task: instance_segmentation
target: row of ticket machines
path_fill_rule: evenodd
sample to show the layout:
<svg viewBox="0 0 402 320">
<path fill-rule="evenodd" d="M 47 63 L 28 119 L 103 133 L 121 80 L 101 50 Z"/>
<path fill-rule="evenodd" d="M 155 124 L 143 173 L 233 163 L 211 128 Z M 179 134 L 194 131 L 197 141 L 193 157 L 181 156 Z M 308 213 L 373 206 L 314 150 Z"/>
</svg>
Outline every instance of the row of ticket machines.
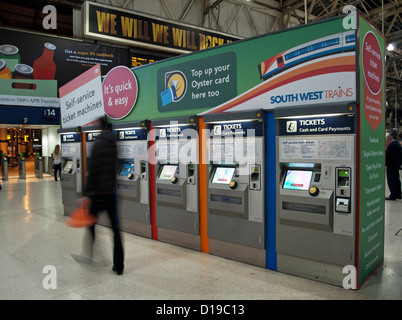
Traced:
<svg viewBox="0 0 402 320">
<path fill-rule="evenodd" d="M 118 150 L 117 191 L 119 220 L 121 230 L 154 239 L 156 231 L 158 240 L 197 250 L 203 251 L 201 243 L 207 238 L 208 253 L 338 285 L 342 285 L 342 267 L 355 264 L 355 247 L 356 193 L 354 188 L 355 174 L 355 116 L 346 109 L 338 107 L 349 112 L 336 116 L 318 115 L 314 117 L 295 116 L 296 110 L 281 112 L 254 112 L 205 115 L 201 118 L 193 117 L 113 124 Z M 63 161 L 61 176 L 64 208 L 67 215 L 75 209 L 77 198 L 82 196 L 82 185 L 85 181 L 85 163 L 97 160 L 90 158 L 92 143 L 100 133 L 97 127 L 84 127 L 80 130 L 60 129 Z M 206 208 L 206 221 L 201 216 L 201 207 Z M 107 221 L 101 219 L 99 223 L 108 225 Z M 203 162 L 207 170 L 201 170 Z"/>
</svg>

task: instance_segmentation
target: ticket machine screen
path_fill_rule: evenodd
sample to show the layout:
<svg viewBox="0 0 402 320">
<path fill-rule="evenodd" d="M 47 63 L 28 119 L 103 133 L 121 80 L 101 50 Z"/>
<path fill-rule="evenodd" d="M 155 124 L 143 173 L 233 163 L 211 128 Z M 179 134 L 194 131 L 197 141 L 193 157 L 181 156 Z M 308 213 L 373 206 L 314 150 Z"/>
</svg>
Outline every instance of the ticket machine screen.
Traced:
<svg viewBox="0 0 402 320">
<path fill-rule="evenodd" d="M 66 172 L 68 172 L 72 169 L 73 163 L 73 161 L 72 160 L 68 160 L 65 165 L 63 170 Z"/>
<path fill-rule="evenodd" d="M 298 170 L 287 170 L 283 186 L 284 189 L 301 190 L 308 190 L 310 185 L 311 178 L 313 173 L 313 171 Z"/>
<path fill-rule="evenodd" d="M 123 163 L 120 169 L 119 174 L 121 176 L 128 176 L 132 171 L 134 167 L 134 163 L 132 162 L 127 162 Z"/>
<path fill-rule="evenodd" d="M 164 165 L 159 176 L 159 179 L 166 179 L 170 180 L 174 175 L 176 171 L 177 167 L 177 165 Z"/>
<path fill-rule="evenodd" d="M 233 174 L 235 170 L 235 168 L 231 167 L 217 167 L 215 171 L 215 173 L 213 177 L 212 183 L 229 184 L 232 180 Z"/>
</svg>

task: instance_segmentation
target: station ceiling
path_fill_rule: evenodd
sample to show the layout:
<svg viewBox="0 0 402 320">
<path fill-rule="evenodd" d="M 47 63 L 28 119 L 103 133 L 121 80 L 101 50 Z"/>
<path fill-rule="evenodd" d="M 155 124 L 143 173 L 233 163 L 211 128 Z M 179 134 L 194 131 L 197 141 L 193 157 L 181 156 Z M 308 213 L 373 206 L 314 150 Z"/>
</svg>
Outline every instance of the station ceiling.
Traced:
<svg viewBox="0 0 402 320">
<path fill-rule="evenodd" d="M 197 6 L 202 1 L 203 10 L 199 10 L 199 14 L 203 16 L 199 21 L 206 21 L 213 18 L 219 31 L 227 32 L 227 30 L 222 30 L 219 22 L 222 8 L 230 6 L 235 14 L 232 21 L 234 23 L 240 11 L 244 11 L 248 18 L 249 27 L 256 36 L 267 31 L 259 31 L 255 21 L 263 14 L 271 17 L 272 25 L 267 27 L 270 32 L 287 28 L 292 25 L 317 21 L 325 18 L 342 14 L 342 9 L 347 5 L 352 5 L 385 36 L 388 44 L 392 43 L 396 49 L 387 52 L 387 86 L 398 87 L 400 92 L 402 85 L 402 0 L 351 0 L 347 1 L 341 0 L 277 0 L 197 0 Z M 10 27 L 39 32 L 43 32 L 42 21 L 45 14 L 42 13 L 43 7 L 48 4 L 54 5 L 57 9 L 57 28 L 53 33 L 60 36 L 73 37 L 73 9 L 80 9 L 84 0 L 0 0 L 0 27 Z M 180 1 L 184 4 L 179 12 L 174 8 L 175 0 L 156 0 L 165 18 L 183 22 L 186 15 L 195 5 L 195 0 Z M 101 0 L 95 2 L 127 8 L 135 6 L 140 11 L 146 12 L 145 1 L 127 0 Z M 144 3 L 144 9 L 141 11 L 141 3 Z"/>
</svg>

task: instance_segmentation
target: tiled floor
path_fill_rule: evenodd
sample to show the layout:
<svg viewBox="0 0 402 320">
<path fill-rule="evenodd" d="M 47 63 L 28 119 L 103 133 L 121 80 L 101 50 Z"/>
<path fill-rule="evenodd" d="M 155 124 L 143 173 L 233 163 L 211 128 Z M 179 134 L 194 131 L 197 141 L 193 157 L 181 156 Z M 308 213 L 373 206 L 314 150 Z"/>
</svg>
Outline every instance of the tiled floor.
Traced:
<svg viewBox="0 0 402 320">
<path fill-rule="evenodd" d="M 402 231 L 396 235 L 402 227 L 402 201 L 386 202 L 385 232 L 385 262 L 358 291 L 346 290 L 342 288 L 289 275 L 190 250 L 125 233 L 123 235 L 125 251 L 125 273 L 121 276 L 116 276 L 112 271 L 112 238 L 110 229 L 97 225 L 97 236 L 93 263 L 78 262 L 86 230 L 70 228 L 65 225 L 61 200 L 61 185 L 49 176 L 43 179 L 29 178 L 25 181 L 14 179 L 2 183 L 3 189 L 0 194 L 0 299 L 402 299 Z M 44 267 L 49 265 L 54 266 L 57 274 L 57 289 L 45 289 L 43 283 L 51 273 L 43 273 Z"/>
</svg>

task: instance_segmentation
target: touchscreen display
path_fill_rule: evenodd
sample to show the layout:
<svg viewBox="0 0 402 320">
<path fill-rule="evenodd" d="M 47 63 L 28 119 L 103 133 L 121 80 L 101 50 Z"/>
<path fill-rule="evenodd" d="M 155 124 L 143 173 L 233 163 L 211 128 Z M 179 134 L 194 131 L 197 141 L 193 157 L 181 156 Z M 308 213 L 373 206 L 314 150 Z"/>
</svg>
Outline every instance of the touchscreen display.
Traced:
<svg viewBox="0 0 402 320">
<path fill-rule="evenodd" d="M 212 183 L 228 184 L 231 182 L 235 168 L 231 167 L 217 167 L 213 178 Z"/>
<path fill-rule="evenodd" d="M 293 170 L 287 170 L 287 171 L 283 186 L 284 189 L 303 190 L 308 190 L 309 188 L 312 175 L 313 171 Z"/>
<path fill-rule="evenodd" d="M 119 174 L 121 176 L 127 176 L 132 172 L 134 165 L 134 163 L 123 163 L 123 164 L 120 169 Z"/>
<path fill-rule="evenodd" d="M 73 163 L 73 162 L 74 161 L 70 160 L 68 161 L 67 161 L 65 165 L 63 170 L 66 172 L 69 172 L 70 169 L 72 169 Z"/>
<path fill-rule="evenodd" d="M 168 179 L 170 180 L 174 175 L 176 171 L 177 167 L 177 165 L 164 165 L 161 172 L 159 176 L 159 179 Z"/>
</svg>

